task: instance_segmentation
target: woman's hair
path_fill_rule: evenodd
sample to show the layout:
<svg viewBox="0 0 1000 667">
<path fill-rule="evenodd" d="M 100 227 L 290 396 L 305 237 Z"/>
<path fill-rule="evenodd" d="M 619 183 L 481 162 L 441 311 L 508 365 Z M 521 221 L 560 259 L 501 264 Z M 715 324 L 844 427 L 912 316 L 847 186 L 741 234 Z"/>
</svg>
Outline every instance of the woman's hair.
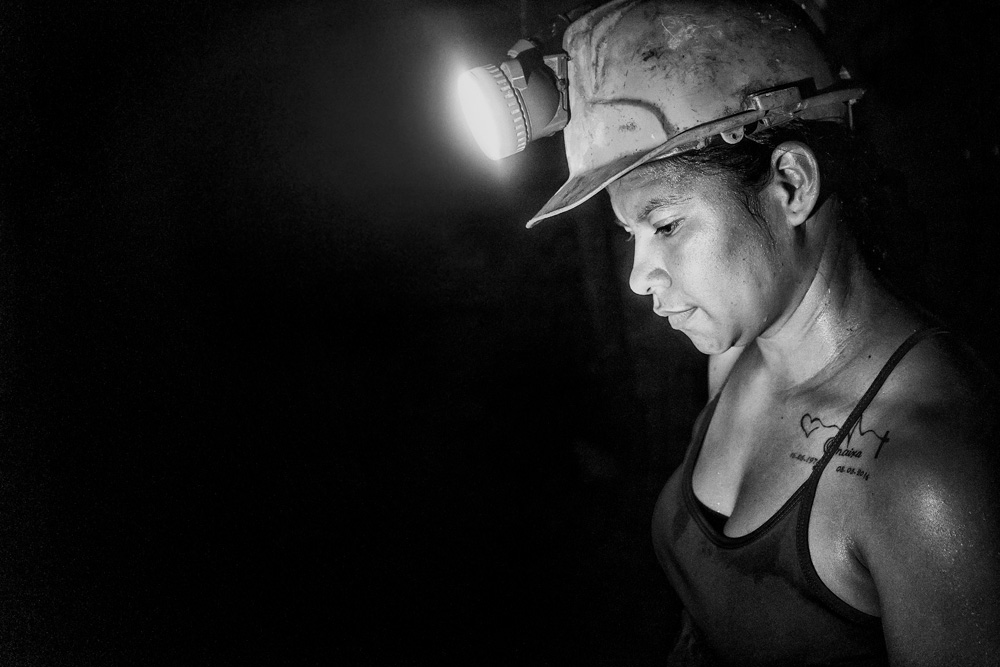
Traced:
<svg viewBox="0 0 1000 667">
<path fill-rule="evenodd" d="M 741 142 L 732 145 L 723 143 L 662 160 L 702 175 L 720 176 L 728 180 L 738 198 L 756 220 L 763 221 L 759 195 L 770 180 L 770 160 L 775 148 L 785 141 L 798 141 L 810 147 L 819 161 L 821 179 L 820 204 L 833 194 L 838 196 L 841 221 L 852 235 L 866 264 L 875 273 L 881 272 L 886 262 L 889 214 L 881 210 L 880 181 L 882 170 L 875 153 L 869 143 L 858 138 L 845 126 L 839 123 L 822 121 L 792 121 L 786 124 L 747 135 Z"/>
</svg>

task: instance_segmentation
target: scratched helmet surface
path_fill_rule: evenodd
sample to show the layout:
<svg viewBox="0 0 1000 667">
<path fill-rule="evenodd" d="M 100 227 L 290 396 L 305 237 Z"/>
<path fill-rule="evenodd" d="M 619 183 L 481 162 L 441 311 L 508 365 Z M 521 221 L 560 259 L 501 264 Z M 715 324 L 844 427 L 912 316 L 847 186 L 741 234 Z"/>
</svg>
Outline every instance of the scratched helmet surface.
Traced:
<svg viewBox="0 0 1000 667">
<path fill-rule="evenodd" d="M 720 137 L 733 144 L 747 131 L 778 124 L 794 118 L 817 119 L 844 118 L 848 102 L 864 92 L 857 89 L 846 91 L 814 38 L 815 33 L 804 13 L 782 1 L 615 0 L 584 15 L 568 27 L 562 43 L 568 55 L 570 121 L 563 131 L 570 178 L 527 225 L 576 207 L 630 170 L 646 162 L 701 148 Z"/>
</svg>

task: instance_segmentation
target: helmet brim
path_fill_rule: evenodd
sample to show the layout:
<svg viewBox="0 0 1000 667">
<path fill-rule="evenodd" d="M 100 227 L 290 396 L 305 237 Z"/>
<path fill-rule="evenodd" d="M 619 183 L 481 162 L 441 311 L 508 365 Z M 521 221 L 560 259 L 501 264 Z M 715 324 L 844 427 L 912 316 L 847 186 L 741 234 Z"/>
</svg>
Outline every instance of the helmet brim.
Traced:
<svg viewBox="0 0 1000 667">
<path fill-rule="evenodd" d="M 766 112 L 748 111 L 692 128 L 677 135 L 670 140 L 648 152 L 626 155 L 597 168 L 572 176 L 526 224 L 529 229 L 541 221 L 567 211 L 581 204 L 630 171 L 648 162 L 673 156 L 680 153 L 704 147 L 710 137 L 759 120 Z"/>
<path fill-rule="evenodd" d="M 629 171 L 642 164 L 644 155 L 628 155 L 601 167 L 571 177 L 527 223 L 526 227 L 531 228 L 541 221 L 572 209 L 589 199 Z"/>
<path fill-rule="evenodd" d="M 682 131 L 666 142 L 648 152 L 626 155 L 601 166 L 572 176 L 526 224 L 527 229 L 533 227 L 540 221 L 567 211 L 581 204 L 630 171 L 646 163 L 705 147 L 712 137 L 754 124 L 767 116 L 769 121 L 776 116 L 781 120 L 769 122 L 772 127 L 797 117 L 805 119 L 844 122 L 843 113 L 833 111 L 857 100 L 863 96 L 865 90 L 858 88 L 829 91 L 794 104 L 794 109 L 780 108 L 745 111 Z"/>
</svg>

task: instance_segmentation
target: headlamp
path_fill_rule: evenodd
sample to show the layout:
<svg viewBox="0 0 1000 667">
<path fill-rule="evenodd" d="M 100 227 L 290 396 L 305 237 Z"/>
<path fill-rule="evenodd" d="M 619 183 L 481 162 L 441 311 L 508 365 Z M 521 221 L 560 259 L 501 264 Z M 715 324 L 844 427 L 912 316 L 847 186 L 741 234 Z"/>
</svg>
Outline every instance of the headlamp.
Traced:
<svg viewBox="0 0 1000 667">
<path fill-rule="evenodd" d="M 458 81 L 459 101 L 465 118 L 479 146 L 489 158 L 498 160 L 523 150 L 529 141 L 551 135 L 565 127 L 569 118 L 568 103 L 567 54 L 543 55 L 534 41 L 521 39 L 508 52 L 509 59 L 497 65 L 486 65 L 469 70 L 460 75 Z"/>
</svg>

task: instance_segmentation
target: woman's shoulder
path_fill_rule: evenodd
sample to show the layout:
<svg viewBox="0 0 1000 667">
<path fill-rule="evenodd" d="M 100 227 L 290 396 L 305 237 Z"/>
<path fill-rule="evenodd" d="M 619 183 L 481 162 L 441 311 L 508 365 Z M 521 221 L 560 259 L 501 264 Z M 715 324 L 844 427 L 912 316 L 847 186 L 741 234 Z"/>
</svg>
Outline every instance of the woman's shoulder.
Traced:
<svg viewBox="0 0 1000 667">
<path fill-rule="evenodd" d="M 877 411 L 888 414 L 898 435 L 907 434 L 915 443 L 929 441 L 937 450 L 946 441 L 971 445 L 981 441 L 996 425 L 1000 405 L 997 379 L 960 337 L 947 331 L 937 330 L 927 335 L 903 356 L 887 378 L 877 397 Z"/>
<path fill-rule="evenodd" d="M 899 364 L 871 406 L 887 429 L 886 440 L 863 493 L 855 494 L 859 520 L 853 522 L 855 554 L 870 574 L 878 592 L 886 641 L 896 654 L 912 657 L 914 664 L 943 664 L 963 655 L 962 664 L 984 664 L 983 657 L 999 649 L 1000 610 L 995 603 L 1000 593 L 1000 509 L 996 381 L 959 338 L 942 333 L 919 343 Z"/>
<path fill-rule="evenodd" d="M 886 440 L 880 451 L 868 490 L 867 514 L 872 530 L 884 534 L 888 526 L 906 526 L 930 532 L 921 539 L 940 534 L 943 529 L 954 537 L 966 529 L 969 517 L 1000 517 L 1000 498 L 996 481 L 1000 466 L 998 440 L 1000 419 L 1000 408 L 996 379 L 961 339 L 953 334 L 942 333 L 927 338 L 910 350 L 891 373 L 869 409 L 885 430 Z"/>
</svg>

